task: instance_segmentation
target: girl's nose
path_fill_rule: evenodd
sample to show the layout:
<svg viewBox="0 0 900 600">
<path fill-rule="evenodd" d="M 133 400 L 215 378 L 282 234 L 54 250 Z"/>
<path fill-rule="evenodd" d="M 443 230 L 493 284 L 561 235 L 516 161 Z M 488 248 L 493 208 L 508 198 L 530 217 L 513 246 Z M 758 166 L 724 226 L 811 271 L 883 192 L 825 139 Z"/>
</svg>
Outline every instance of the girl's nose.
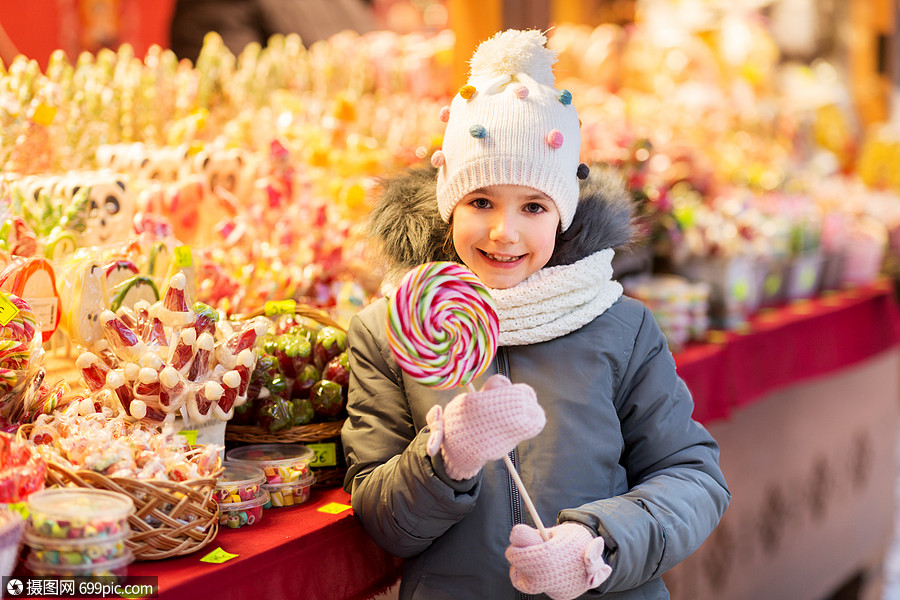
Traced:
<svg viewBox="0 0 900 600">
<path fill-rule="evenodd" d="M 501 211 L 498 211 L 491 225 L 491 233 L 490 231 L 491 240 L 496 242 L 513 243 L 518 240 L 518 228 L 514 216 Z"/>
</svg>

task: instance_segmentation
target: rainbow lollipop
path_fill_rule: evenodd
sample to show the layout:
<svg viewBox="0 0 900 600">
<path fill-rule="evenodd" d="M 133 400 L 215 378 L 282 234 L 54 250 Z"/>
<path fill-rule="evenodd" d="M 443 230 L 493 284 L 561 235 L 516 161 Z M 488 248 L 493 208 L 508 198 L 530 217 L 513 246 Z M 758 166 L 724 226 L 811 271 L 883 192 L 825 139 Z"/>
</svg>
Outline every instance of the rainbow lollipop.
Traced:
<svg viewBox="0 0 900 600">
<path fill-rule="evenodd" d="M 469 269 L 458 264 L 449 262 L 430 262 L 413 269 L 404 276 L 398 289 L 389 301 L 387 336 L 393 354 L 401 368 L 418 382 L 439 389 L 448 389 L 469 383 L 488 368 L 496 352 L 499 324 L 493 301 L 485 287 Z"/>
<path fill-rule="evenodd" d="M 465 384 L 470 392 L 476 392 L 471 381 L 487 369 L 496 352 L 499 329 L 499 320 L 490 294 L 474 273 L 465 267 L 451 262 L 429 262 L 414 268 L 405 275 L 388 305 L 387 337 L 391 351 L 402 370 L 420 383 L 439 389 L 448 389 Z M 549 537 L 526 489 L 509 456 L 504 456 L 504 461 L 544 541 Z"/>
</svg>

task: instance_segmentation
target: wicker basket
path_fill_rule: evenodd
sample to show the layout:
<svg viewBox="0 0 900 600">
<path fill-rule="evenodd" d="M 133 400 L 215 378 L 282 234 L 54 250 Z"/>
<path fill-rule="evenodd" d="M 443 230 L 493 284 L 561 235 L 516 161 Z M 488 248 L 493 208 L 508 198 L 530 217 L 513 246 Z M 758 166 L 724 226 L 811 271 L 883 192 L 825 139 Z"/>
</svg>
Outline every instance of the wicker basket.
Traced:
<svg viewBox="0 0 900 600">
<path fill-rule="evenodd" d="M 316 475 L 316 481 L 313 487 L 332 487 L 342 485 L 346 467 L 344 463 L 340 443 L 340 434 L 344 420 L 316 423 L 299 426 L 273 433 L 257 426 L 246 426 L 227 424 L 225 435 L 226 441 L 253 444 L 276 443 L 336 443 L 337 449 L 338 466 L 333 467 L 314 467 L 313 471 Z"/>
<path fill-rule="evenodd" d="M 158 560 L 192 553 L 204 547 L 214 539 L 217 533 L 219 520 L 218 507 L 213 495 L 220 470 L 213 477 L 182 482 L 146 480 L 124 477 L 109 477 L 93 471 L 83 470 L 74 471 L 48 460 L 46 480 L 47 486 L 74 487 L 100 489 L 122 493 L 131 498 L 135 506 L 135 511 L 128 519 L 131 531 L 127 544 L 131 549 L 136 560 Z"/>
<path fill-rule="evenodd" d="M 226 441 L 250 444 L 283 443 L 336 443 L 338 451 L 338 465 L 334 467 L 314 467 L 313 470 L 316 475 L 315 487 L 332 487 L 342 485 L 346 467 L 344 463 L 340 443 L 340 434 L 344 419 L 340 420 L 306 424 L 272 433 L 258 426 L 252 425 L 235 425 L 228 422 L 225 435 Z M 330 317 L 324 311 L 298 303 L 294 308 L 294 315 L 314 320 L 323 325 L 345 330 L 345 328 Z M 244 320 L 267 314 L 262 307 L 249 313 L 240 315 L 240 319 Z"/>
</svg>

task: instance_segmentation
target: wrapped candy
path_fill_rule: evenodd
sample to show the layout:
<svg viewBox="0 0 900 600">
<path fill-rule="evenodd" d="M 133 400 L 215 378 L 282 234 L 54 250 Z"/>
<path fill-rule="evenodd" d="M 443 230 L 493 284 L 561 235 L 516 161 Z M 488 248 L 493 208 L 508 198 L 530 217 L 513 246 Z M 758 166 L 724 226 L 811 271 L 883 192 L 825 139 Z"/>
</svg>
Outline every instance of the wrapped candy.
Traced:
<svg viewBox="0 0 900 600">
<path fill-rule="evenodd" d="M 217 354 L 217 358 L 219 363 L 225 366 L 226 369 L 233 369 L 237 363 L 237 357 L 241 351 L 252 348 L 256 345 L 259 338 L 266 333 L 270 325 L 269 321 L 262 317 L 256 317 L 247 323 L 242 330 L 234 332 L 226 339 L 225 343 L 218 347 Z"/>
<path fill-rule="evenodd" d="M 152 306 L 151 316 L 155 316 L 168 327 L 185 327 L 194 320 L 194 315 L 190 309 L 185 295 L 186 277 L 181 273 L 176 273 L 171 279 L 161 304 L 157 303 Z"/>
<path fill-rule="evenodd" d="M 214 381 L 208 381 L 197 389 L 191 398 L 188 399 L 187 406 L 187 411 L 192 423 L 201 424 L 209 420 L 213 413 L 212 408 L 224 395 L 225 389 L 222 385 Z"/>
<path fill-rule="evenodd" d="M 29 495 L 44 488 L 46 465 L 44 460 L 36 450 L 32 444 L 19 442 L 10 434 L 0 433 L 0 503 L 13 503 L 25 501 Z"/>
<path fill-rule="evenodd" d="M 136 361 L 147 352 L 147 345 L 119 318 L 111 310 L 104 310 L 99 317 L 104 335 L 115 353 L 128 360 Z"/>
<path fill-rule="evenodd" d="M 43 457 L 73 470 L 88 469 L 107 475 L 145 479 L 181 481 L 209 477 L 216 473 L 220 465 L 219 454 L 220 446 L 211 445 L 192 448 L 184 436 L 176 435 L 170 427 L 164 426 L 159 430 L 145 428 L 105 409 L 97 413 L 81 414 L 74 405 L 51 415 L 43 415 L 37 418 L 29 436 L 39 454 L 38 458 Z M 3 455 L 3 440 L 0 440 L 0 460 Z"/>
<path fill-rule="evenodd" d="M 105 339 L 81 353 L 76 362 L 91 393 L 112 398 L 117 409 L 126 417 L 157 425 L 173 419 L 178 413 L 189 423 L 201 423 L 213 417 L 222 420 L 231 419 L 234 408 L 246 402 L 258 346 L 271 323 L 267 318 L 259 317 L 246 322 L 222 320 L 217 312 L 205 304 L 197 303 L 191 307 L 185 289 L 185 274 L 177 273 L 172 276 L 163 299 L 152 304 L 141 298 L 130 308 L 122 306 L 117 313 L 105 309 L 99 316 Z"/>
<path fill-rule="evenodd" d="M 42 410 L 46 404 L 45 400 L 53 401 L 57 396 L 50 396 L 51 388 L 47 386 L 42 387 L 44 380 L 42 339 L 35 314 L 27 302 L 20 297 L 0 291 L 0 304 L 7 319 L 6 325 L 0 325 L 0 416 L 6 425 L 13 426 L 27 421 Z"/>
<path fill-rule="evenodd" d="M 89 352 L 83 352 L 76 360 L 76 367 L 80 370 L 82 378 L 89 389 L 94 392 L 101 390 L 105 386 L 109 367 L 101 361 L 96 354 Z"/>
<path fill-rule="evenodd" d="M 159 374 L 160 391 L 159 396 L 160 404 L 164 410 L 171 413 L 181 408 L 185 404 L 187 393 L 187 387 L 183 377 L 172 365 L 166 365 Z"/>
<path fill-rule="evenodd" d="M 199 381 L 208 377 L 210 370 L 209 363 L 211 354 L 214 348 L 215 342 L 213 335 L 208 332 L 204 332 L 199 337 L 196 344 L 197 350 L 188 377 L 192 381 Z"/>
<path fill-rule="evenodd" d="M 192 327 L 182 329 L 178 339 L 172 347 L 169 358 L 169 364 L 177 370 L 180 374 L 185 375 L 190 372 L 193 363 L 197 354 L 197 331 Z"/>
</svg>

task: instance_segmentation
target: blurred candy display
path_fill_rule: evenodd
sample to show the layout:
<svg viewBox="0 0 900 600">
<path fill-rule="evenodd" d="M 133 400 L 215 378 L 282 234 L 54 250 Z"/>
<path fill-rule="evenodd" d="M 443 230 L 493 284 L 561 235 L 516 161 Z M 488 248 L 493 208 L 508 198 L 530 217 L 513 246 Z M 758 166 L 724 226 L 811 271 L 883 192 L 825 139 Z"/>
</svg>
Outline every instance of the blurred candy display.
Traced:
<svg viewBox="0 0 900 600">
<path fill-rule="evenodd" d="M 260 325 L 256 341 L 224 360 L 219 350 L 247 331 L 229 317 L 260 311 L 269 301 L 293 300 L 325 310 L 342 325 L 380 290 L 379 267 L 367 264 L 359 234 L 379 178 L 423 161 L 442 145 L 440 112 L 452 96 L 453 34 L 343 33 L 305 48 L 298 36 L 274 36 L 235 55 L 211 32 L 194 65 L 157 46 L 141 58 L 127 45 L 70 58 L 55 52 L 45 69 L 21 56 L 0 70 L 0 290 L 28 303 L 39 339 L 50 347 L 73 346 L 88 393 L 74 396 L 83 414 L 106 407 L 150 424 L 168 421 L 177 412 L 196 422 L 235 415 L 273 432 L 306 422 L 341 418 L 345 389 L 333 379 L 347 370 L 306 357 L 300 332 Z M 649 303 L 677 349 L 709 328 L 738 328 L 758 309 L 872 281 L 900 257 L 900 183 L 897 172 L 899 137 L 887 127 L 860 131 L 838 69 L 823 59 L 807 66 L 783 62 L 764 19 L 757 13 L 710 4 L 699 15 L 674 2 L 653 2 L 630 27 L 557 25 L 550 34 L 559 85 L 571 91 L 582 120 L 582 161 L 618 168 L 634 196 L 652 260 L 629 290 Z M 40 384 L 27 402 L 3 402 L 2 415 L 11 423 L 28 421 L 73 397 L 69 390 Z"/>
</svg>

